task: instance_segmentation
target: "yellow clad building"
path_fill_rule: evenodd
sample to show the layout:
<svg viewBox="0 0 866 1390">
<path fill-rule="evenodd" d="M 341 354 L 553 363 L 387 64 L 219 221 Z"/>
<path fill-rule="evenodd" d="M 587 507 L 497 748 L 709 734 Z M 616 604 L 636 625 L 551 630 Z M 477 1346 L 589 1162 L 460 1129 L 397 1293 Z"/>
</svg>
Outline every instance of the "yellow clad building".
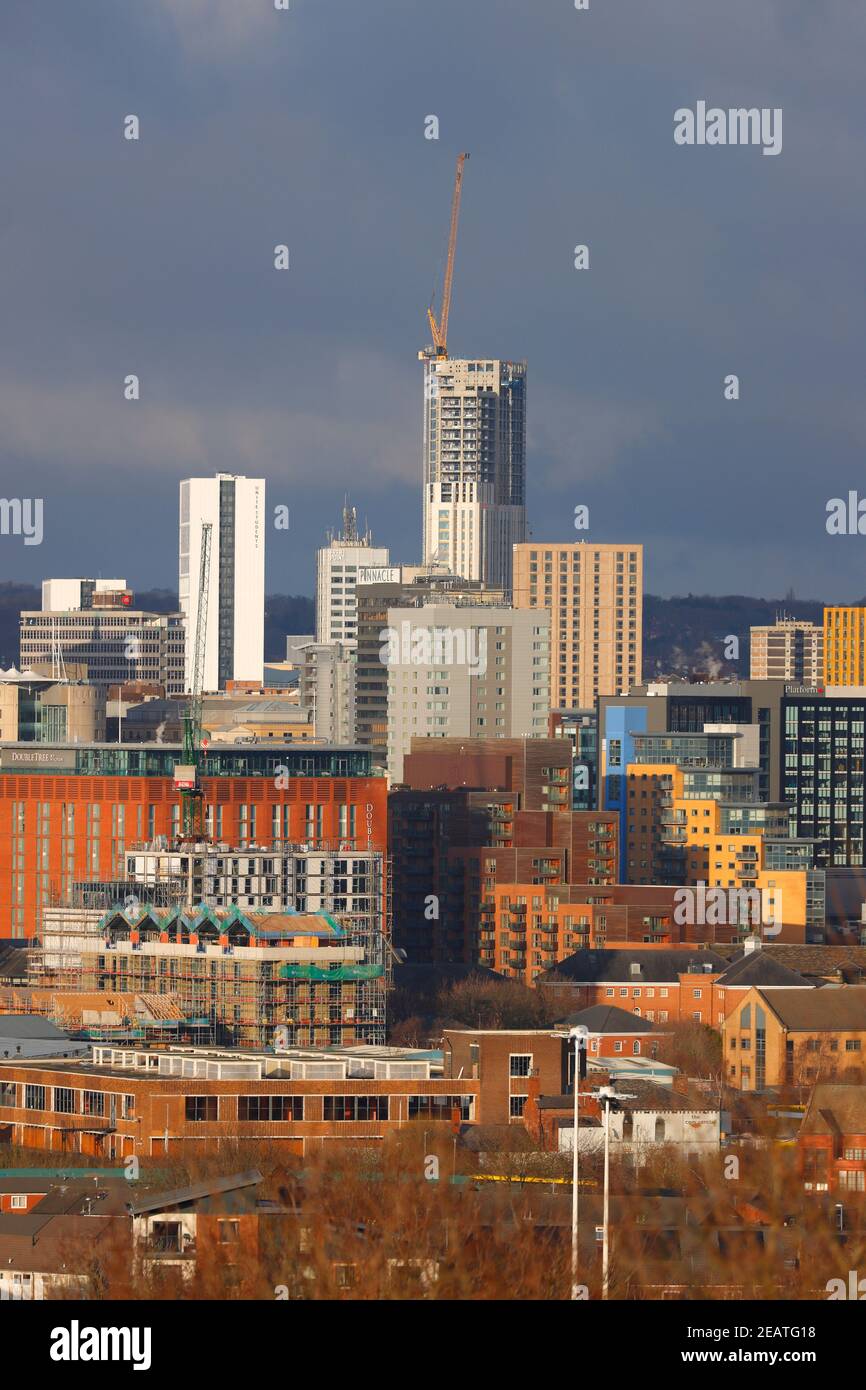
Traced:
<svg viewBox="0 0 866 1390">
<path fill-rule="evenodd" d="M 855 687 L 866 685 L 866 607 L 831 606 L 824 609 L 824 685 Z"/>
</svg>

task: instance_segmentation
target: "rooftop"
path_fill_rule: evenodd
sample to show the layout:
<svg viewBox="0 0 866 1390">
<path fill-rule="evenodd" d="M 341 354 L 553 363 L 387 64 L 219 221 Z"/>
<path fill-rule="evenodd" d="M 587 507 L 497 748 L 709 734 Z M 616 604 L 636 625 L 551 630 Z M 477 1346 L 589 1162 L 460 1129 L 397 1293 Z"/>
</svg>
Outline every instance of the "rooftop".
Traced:
<svg viewBox="0 0 866 1390">
<path fill-rule="evenodd" d="M 777 988 L 814 988 L 814 984 L 780 961 L 768 955 L 762 949 L 745 953 L 725 968 L 717 981 L 718 986 Z"/>
<path fill-rule="evenodd" d="M 703 950 L 696 947 L 666 950 L 590 949 L 577 951 L 537 977 L 536 983 L 547 984 L 563 978 L 573 983 L 628 983 L 634 981 L 652 984 L 676 984 L 679 974 L 709 973 L 719 974 L 726 969 L 727 962 L 712 950 Z M 632 972 L 632 965 L 640 966 L 639 972 Z"/>
<path fill-rule="evenodd" d="M 861 1135 L 866 1134 L 866 1086 L 820 1083 L 814 1087 L 807 1110 L 800 1127 L 800 1134 L 848 1134 Z"/>
<path fill-rule="evenodd" d="M 866 986 L 832 986 L 828 985 L 818 989 L 775 989 L 761 994 L 768 1006 L 790 1031 L 866 1031 Z"/>
<path fill-rule="evenodd" d="M 612 1005 L 598 1004 L 569 1015 L 556 1026 L 565 1027 L 585 1026 L 591 1035 L 600 1035 L 624 1033 L 643 1034 L 659 1032 L 660 1028 L 656 1024 L 641 1016 Z"/>
</svg>

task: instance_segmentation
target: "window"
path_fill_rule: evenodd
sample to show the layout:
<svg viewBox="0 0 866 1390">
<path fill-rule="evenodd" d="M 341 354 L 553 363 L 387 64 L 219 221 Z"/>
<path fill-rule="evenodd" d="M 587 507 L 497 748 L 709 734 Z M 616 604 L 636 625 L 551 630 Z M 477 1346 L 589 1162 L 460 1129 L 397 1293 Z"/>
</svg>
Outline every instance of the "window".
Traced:
<svg viewBox="0 0 866 1390">
<path fill-rule="evenodd" d="M 846 1052 L 859 1052 L 861 1049 L 861 1041 L 858 1039 L 847 1039 L 845 1045 Z"/>
<path fill-rule="evenodd" d="M 326 1095 L 324 1098 L 323 1117 L 325 1121 L 351 1121 L 388 1120 L 388 1097 L 363 1095 Z"/>
<path fill-rule="evenodd" d="M 511 1118 L 522 1118 L 524 1109 L 528 1096 L 524 1095 L 512 1095 L 509 1099 L 509 1113 Z"/>
<path fill-rule="evenodd" d="M 27 1205 L 27 1196 L 23 1193 L 10 1194 L 10 1209 L 17 1210 L 26 1209 Z"/>
<path fill-rule="evenodd" d="M 622 1041 L 614 1041 L 614 1053 L 621 1053 L 623 1046 Z"/>
<path fill-rule="evenodd" d="M 218 1103 L 217 1096 L 186 1096 L 185 1101 L 185 1117 L 187 1121 L 194 1122 L 216 1121 L 218 1117 L 217 1110 Z"/>
<path fill-rule="evenodd" d="M 238 1242 L 240 1238 L 240 1224 L 238 1220 L 218 1220 L 219 1232 L 221 1244 L 233 1244 Z"/>
<path fill-rule="evenodd" d="M 636 1055 L 640 1054 L 641 1045 L 639 1041 L 633 1041 L 633 1054 Z"/>
<path fill-rule="evenodd" d="M 664 1117 L 657 1117 L 655 1121 L 654 1130 L 654 1141 L 657 1143 L 664 1143 L 666 1138 L 666 1129 Z"/>
<path fill-rule="evenodd" d="M 438 1120 L 450 1120 L 453 1111 L 458 1111 L 461 1120 L 468 1121 L 472 1118 L 472 1096 L 445 1096 L 437 1095 L 409 1096 L 408 1113 L 409 1119 L 420 1117 Z"/>
<path fill-rule="evenodd" d="M 54 1087 L 54 1109 L 56 1113 L 70 1114 L 75 1112 L 75 1093 L 73 1089 L 64 1087 Z"/>
<path fill-rule="evenodd" d="M 532 1070 L 532 1054 L 510 1054 L 510 1060 L 509 1073 L 511 1077 L 526 1077 L 530 1075 Z"/>
<path fill-rule="evenodd" d="M 268 1121 L 303 1120 L 304 1101 L 302 1096 L 280 1095 L 240 1095 L 238 1099 L 238 1121 Z"/>
<path fill-rule="evenodd" d="M 0 1106 L 17 1106 L 17 1082 L 0 1081 Z"/>
<path fill-rule="evenodd" d="M 87 1090 L 82 1091 L 82 1113 L 87 1116 L 103 1117 L 105 1112 L 105 1097 L 104 1093 Z"/>
<path fill-rule="evenodd" d="M 41 1085 L 26 1084 L 25 1089 L 25 1108 L 35 1110 L 45 1110 L 45 1102 L 46 1088 Z"/>
</svg>

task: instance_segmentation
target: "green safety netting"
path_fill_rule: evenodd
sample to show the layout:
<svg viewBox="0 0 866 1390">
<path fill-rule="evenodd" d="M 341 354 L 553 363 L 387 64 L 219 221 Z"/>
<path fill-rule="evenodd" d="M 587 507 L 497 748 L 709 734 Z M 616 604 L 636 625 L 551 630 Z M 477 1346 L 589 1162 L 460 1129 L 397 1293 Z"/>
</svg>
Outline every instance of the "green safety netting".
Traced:
<svg viewBox="0 0 866 1390">
<path fill-rule="evenodd" d="M 340 981 L 363 980 L 378 978 L 384 974 L 384 967 L 367 964 L 358 964 L 335 967 L 300 964 L 286 964 L 278 971 L 281 977 L 287 979 L 301 979 L 321 981 Z"/>
</svg>

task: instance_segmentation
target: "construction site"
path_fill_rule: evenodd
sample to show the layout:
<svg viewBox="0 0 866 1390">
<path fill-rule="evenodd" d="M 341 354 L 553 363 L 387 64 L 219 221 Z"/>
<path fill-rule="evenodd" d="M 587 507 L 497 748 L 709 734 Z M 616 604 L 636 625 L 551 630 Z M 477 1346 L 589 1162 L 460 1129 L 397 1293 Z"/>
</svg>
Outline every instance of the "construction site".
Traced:
<svg viewBox="0 0 866 1390">
<path fill-rule="evenodd" d="M 169 906 L 134 902 L 108 909 L 61 907 L 47 910 L 42 943 L 30 951 L 28 986 L 0 990 L 0 1012 L 44 1014 L 77 1036 L 98 1040 L 121 1038 L 196 1042 L 256 1049 L 277 1046 L 341 1046 L 384 1043 L 389 968 L 381 954 L 371 960 L 342 924 L 331 915 L 244 911 L 238 907 Z"/>
</svg>

